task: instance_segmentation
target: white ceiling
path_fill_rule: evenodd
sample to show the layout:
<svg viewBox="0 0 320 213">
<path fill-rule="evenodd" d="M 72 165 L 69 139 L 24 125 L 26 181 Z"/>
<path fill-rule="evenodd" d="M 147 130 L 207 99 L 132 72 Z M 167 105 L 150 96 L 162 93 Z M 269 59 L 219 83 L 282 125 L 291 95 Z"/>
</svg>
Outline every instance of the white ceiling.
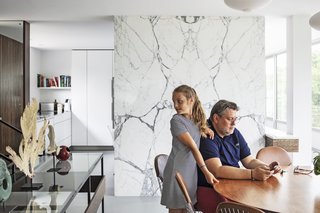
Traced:
<svg viewBox="0 0 320 213">
<path fill-rule="evenodd" d="M 274 0 L 264 8 L 249 12 L 236 11 L 226 6 L 222 0 L 138 0 L 22 0 L 0 0 L 0 20 L 25 20 L 31 23 L 31 45 L 38 48 L 49 49 L 88 48 L 113 48 L 113 33 L 108 30 L 113 27 L 111 16 L 118 15 L 174 15 L 233 16 L 275 16 L 306 15 L 310 16 L 320 10 L 320 0 Z"/>
</svg>

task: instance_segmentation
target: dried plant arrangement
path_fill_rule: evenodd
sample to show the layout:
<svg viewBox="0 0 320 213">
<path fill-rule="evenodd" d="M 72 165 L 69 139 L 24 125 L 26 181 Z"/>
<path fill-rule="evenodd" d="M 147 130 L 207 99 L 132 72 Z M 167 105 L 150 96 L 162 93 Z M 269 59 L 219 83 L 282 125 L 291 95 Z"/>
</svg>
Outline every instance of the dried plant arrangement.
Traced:
<svg viewBox="0 0 320 213">
<path fill-rule="evenodd" d="M 48 121 L 45 119 L 43 125 L 39 132 L 37 137 L 36 130 L 36 126 L 37 114 L 39 106 L 38 102 L 34 98 L 31 103 L 31 104 L 27 105 L 20 120 L 21 129 L 22 129 L 23 138 L 20 143 L 19 150 L 19 155 L 9 146 L 6 147 L 6 151 L 10 154 L 9 157 L 20 170 L 27 176 L 31 178 L 34 176 L 34 170 L 35 164 L 39 154 L 43 153 L 44 148 L 45 144 L 44 140 L 46 130 L 48 126 Z"/>
</svg>

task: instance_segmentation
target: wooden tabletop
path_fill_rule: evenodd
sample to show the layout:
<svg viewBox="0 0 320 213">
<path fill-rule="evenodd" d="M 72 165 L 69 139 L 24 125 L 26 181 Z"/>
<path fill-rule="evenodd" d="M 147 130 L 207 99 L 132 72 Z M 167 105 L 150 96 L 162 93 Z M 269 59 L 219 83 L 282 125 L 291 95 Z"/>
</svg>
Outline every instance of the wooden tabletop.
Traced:
<svg viewBox="0 0 320 213">
<path fill-rule="evenodd" d="M 285 169 L 287 172 L 283 173 L 283 175 L 277 174 L 264 181 L 239 180 L 223 179 L 219 179 L 220 182 L 214 185 L 215 190 L 223 196 L 230 200 L 241 203 L 253 206 L 264 210 L 287 213 L 287 212 L 320 213 L 320 176 L 317 176 L 313 173 L 309 175 L 299 174 L 292 173 L 294 168 L 290 167 Z"/>
</svg>

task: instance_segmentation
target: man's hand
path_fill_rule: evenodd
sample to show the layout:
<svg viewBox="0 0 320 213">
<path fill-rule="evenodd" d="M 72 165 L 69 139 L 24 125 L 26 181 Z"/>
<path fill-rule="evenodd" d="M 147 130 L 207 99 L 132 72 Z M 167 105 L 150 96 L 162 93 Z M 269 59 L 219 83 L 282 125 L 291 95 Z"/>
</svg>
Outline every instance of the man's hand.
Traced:
<svg viewBox="0 0 320 213">
<path fill-rule="evenodd" d="M 269 166 L 271 172 L 272 170 L 273 174 L 279 173 L 282 169 L 278 162 L 274 161 L 275 162 L 272 162 Z"/>
<path fill-rule="evenodd" d="M 262 165 L 260 166 L 259 166 L 252 170 L 252 176 L 254 180 L 261 180 L 263 181 L 268 179 L 274 172 L 272 171 L 270 171 L 270 167 L 267 165 Z"/>
</svg>

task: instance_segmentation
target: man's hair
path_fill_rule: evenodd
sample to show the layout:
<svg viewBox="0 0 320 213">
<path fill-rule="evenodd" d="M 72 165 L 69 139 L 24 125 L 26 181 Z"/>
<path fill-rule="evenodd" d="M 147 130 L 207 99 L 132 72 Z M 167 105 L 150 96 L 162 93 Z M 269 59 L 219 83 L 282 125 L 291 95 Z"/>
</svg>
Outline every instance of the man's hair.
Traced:
<svg viewBox="0 0 320 213">
<path fill-rule="evenodd" d="M 226 109 L 230 109 L 238 111 L 239 109 L 239 108 L 236 103 L 225 100 L 219 100 L 213 107 L 210 114 L 210 119 L 212 119 L 213 115 L 216 114 L 220 116 L 222 116 Z"/>
</svg>

